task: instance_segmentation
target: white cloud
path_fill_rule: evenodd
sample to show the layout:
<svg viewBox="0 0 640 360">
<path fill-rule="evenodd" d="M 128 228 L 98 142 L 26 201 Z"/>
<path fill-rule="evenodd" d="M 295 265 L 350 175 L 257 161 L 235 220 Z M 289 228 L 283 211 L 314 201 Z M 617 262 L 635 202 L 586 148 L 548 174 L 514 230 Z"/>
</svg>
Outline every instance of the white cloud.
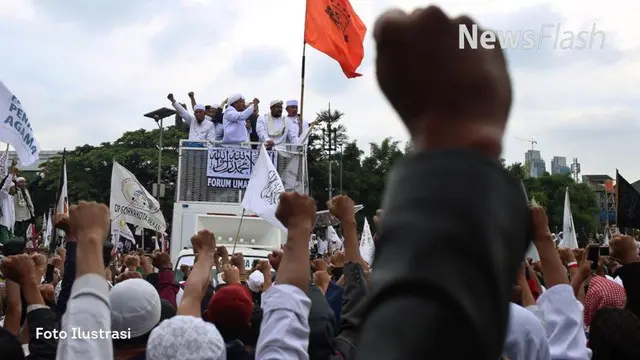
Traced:
<svg viewBox="0 0 640 360">
<path fill-rule="evenodd" d="M 112 1 L 97 8 L 84 6 L 75 1 L 20 0 L 0 0 L 0 48 L 11 49 L 12 56 L 0 56 L 0 78 L 23 100 L 43 149 L 60 149 L 115 140 L 122 132 L 142 127 L 152 129 L 155 125 L 142 117 L 142 113 L 167 105 L 166 94 L 171 92 L 185 101 L 187 92 L 194 90 L 201 102 L 218 103 L 231 93 L 240 92 L 247 97 L 259 97 L 265 103 L 274 98 L 299 98 L 301 57 L 305 2 L 289 0 L 280 2 L 252 0 L 228 2 L 210 0 L 154 1 Z M 489 27 L 538 27 L 543 23 L 561 21 L 564 28 L 580 30 L 595 22 L 607 35 L 605 51 L 563 53 L 550 51 L 509 53 L 515 97 L 509 130 L 505 138 L 505 155 L 508 161 L 520 161 L 530 145 L 514 137 L 534 137 L 546 160 L 555 155 L 580 158 L 583 173 L 614 173 L 616 167 L 623 169 L 629 178 L 640 178 L 640 169 L 634 155 L 640 150 L 634 141 L 623 138 L 624 146 L 619 145 L 623 135 L 640 126 L 633 113 L 640 96 L 637 86 L 640 75 L 640 41 L 635 34 L 635 18 L 639 5 L 619 0 L 605 2 L 569 0 L 564 2 L 536 1 L 525 6 L 509 0 L 477 2 L 450 0 L 442 3 L 444 9 L 451 15 L 470 14 Z M 371 36 L 375 17 L 386 8 L 396 5 L 408 11 L 425 2 L 416 0 L 352 0 L 352 4 L 369 28 L 365 45 L 366 53 L 361 70 L 363 77 L 347 80 L 335 62 L 311 48 L 307 49 L 305 113 L 308 117 L 330 105 L 346 113 L 344 119 L 350 135 L 366 150 L 366 143 L 390 136 L 406 141 L 407 132 L 378 90 L 374 69 L 375 52 Z"/>
</svg>

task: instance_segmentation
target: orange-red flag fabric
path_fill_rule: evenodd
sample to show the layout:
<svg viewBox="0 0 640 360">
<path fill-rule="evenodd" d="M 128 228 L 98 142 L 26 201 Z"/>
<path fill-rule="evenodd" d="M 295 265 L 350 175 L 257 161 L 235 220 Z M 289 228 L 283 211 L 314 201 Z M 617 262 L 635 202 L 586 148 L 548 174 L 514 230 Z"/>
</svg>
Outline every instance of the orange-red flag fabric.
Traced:
<svg viewBox="0 0 640 360">
<path fill-rule="evenodd" d="M 364 56 L 363 43 L 367 28 L 355 12 L 348 0 L 307 0 L 306 9 L 305 34 L 305 43 L 324 53 L 338 62 L 346 76 L 351 79 L 362 75 L 355 71 L 360 65 Z"/>
</svg>

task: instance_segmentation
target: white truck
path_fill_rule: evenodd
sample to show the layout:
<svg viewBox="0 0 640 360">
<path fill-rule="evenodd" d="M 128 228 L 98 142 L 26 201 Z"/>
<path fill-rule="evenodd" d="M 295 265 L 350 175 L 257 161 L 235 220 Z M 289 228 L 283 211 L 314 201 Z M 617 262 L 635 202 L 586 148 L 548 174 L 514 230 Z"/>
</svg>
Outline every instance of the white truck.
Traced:
<svg viewBox="0 0 640 360">
<path fill-rule="evenodd" d="M 176 270 L 183 264 L 193 265 L 194 256 L 190 241 L 191 237 L 200 230 L 206 229 L 215 234 L 217 245 L 224 245 L 231 254 L 235 242 L 236 247 L 235 252 L 244 254 L 245 268 L 251 268 L 253 260 L 264 260 L 272 250 L 279 249 L 286 239 L 283 231 L 248 211 L 243 215 L 242 198 L 259 150 L 236 148 L 221 148 L 207 142 L 187 141 L 183 139 L 180 143 L 178 172 L 170 242 L 170 253 L 172 262 Z M 292 173 L 292 167 L 296 166 L 293 186 L 303 187 L 307 193 L 306 168 L 306 155 L 289 153 L 285 157 L 277 155 L 277 168 L 282 178 L 291 182 L 291 175 L 283 176 L 284 172 Z M 296 163 L 292 164 L 292 159 L 297 159 Z"/>
</svg>

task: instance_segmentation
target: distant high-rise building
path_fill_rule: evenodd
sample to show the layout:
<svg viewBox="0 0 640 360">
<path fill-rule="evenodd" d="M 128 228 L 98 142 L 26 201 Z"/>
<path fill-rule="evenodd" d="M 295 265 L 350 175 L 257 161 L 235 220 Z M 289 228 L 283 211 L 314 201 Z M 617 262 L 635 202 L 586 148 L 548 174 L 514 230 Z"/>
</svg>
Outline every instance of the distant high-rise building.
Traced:
<svg viewBox="0 0 640 360">
<path fill-rule="evenodd" d="M 541 157 L 541 154 L 539 150 L 528 150 L 525 154 L 525 164 L 529 173 L 530 177 L 538 177 L 543 176 L 546 171 L 546 165 L 544 161 Z"/>
<path fill-rule="evenodd" d="M 564 173 L 566 174 L 570 173 L 570 169 L 571 168 L 567 167 L 566 161 L 566 157 L 556 156 L 554 156 L 551 162 L 551 174 L 560 174 Z"/>
</svg>

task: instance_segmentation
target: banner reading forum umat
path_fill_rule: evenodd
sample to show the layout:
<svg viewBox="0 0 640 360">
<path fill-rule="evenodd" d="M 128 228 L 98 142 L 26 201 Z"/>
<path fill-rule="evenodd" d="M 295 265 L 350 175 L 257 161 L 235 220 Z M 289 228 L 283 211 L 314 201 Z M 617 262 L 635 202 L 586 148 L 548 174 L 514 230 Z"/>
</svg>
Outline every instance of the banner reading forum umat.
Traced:
<svg viewBox="0 0 640 360">
<path fill-rule="evenodd" d="M 120 164 L 114 161 L 113 165 L 111 183 L 110 206 L 111 217 L 112 221 L 118 221 L 123 220 L 124 222 L 160 232 L 166 231 L 166 222 L 160 208 L 159 202 L 149 194 L 147 190 L 141 185 L 133 174 Z"/>
<path fill-rule="evenodd" d="M 0 81 L 0 142 L 8 143 L 16 150 L 22 166 L 27 166 L 32 164 L 39 159 L 40 148 L 34 136 L 34 131 L 25 111 L 24 111 L 20 102 L 16 96 Z"/>
</svg>

